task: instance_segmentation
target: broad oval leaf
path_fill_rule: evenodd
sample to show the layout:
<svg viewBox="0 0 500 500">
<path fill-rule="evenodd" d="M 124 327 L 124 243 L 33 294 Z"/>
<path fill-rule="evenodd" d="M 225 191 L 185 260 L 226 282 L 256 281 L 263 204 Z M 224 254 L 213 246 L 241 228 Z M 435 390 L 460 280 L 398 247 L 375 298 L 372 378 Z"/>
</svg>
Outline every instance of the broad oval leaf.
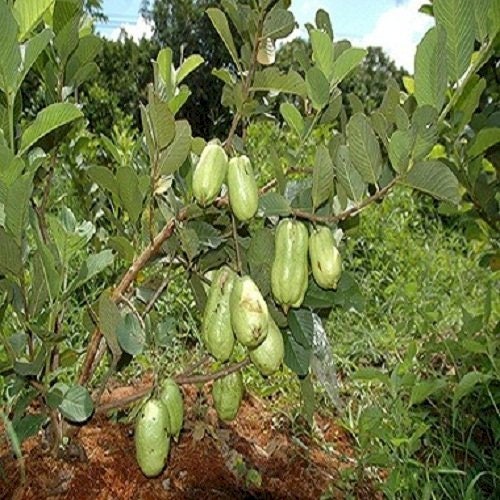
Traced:
<svg viewBox="0 0 500 500">
<path fill-rule="evenodd" d="M 460 200 L 459 187 L 458 180 L 448 167 L 440 161 L 434 160 L 430 161 L 418 162 L 401 181 L 403 183 L 418 190 L 422 191 L 438 199 L 451 202 L 457 205 Z"/>
<path fill-rule="evenodd" d="M 79 423 L 87 420 L 93 412 L 93 405 L 92 400 L 88 391 L 86 388 L 80 385 L 71 386 L 64 396 L 62 401 L 59 406 L 60 411 L 65 418 L 70 421 Z"/>
<path fill-rule="evenodd" d="M 122 350 L 130 355 L 135 356 L 142 353 L 145 345 L 146 339 L 145 333 L 139 322 L 138 318 L 132 313 L 127 313 L 117 328 L 117 335 L 118 341 Z"/>
<path fill-rule="evenodd" d="M 322 71 L 316 67 L 311 67 L 306 74 L 306 82 L 307 92 L 314 108 L 318 111 L 322 109 L 328 104 L 330 89 L 328 81 Z"/>
<path fill-rule="evenodd" d="M 56 103 L 50 105 L 39 112 L 33 123 L 26 129 L 22 136 L 19 154 L 24 153 L 39 140 L 51 132 L 59 128 L 83 117 L 83 113 L 73 104 L 69 103 Z"/>
<path fill-rule="evenodd" d="M 239 59 L 238 54 L 230 28 L 227 19 L 226 15 L 220 9 L 216 8 L 208 8 L 206 12 L 210 19 L 214 27 L 228 50 L 232 58 L 238 69 L 240 68 Z"/>
<path fill-rule="evenodd" d="M 415 57 L 415 97 L 419 105 L 430 105 L 440 111 L 444 104 L 447 87 L 446 56 L 443 47 L 446 41 L 446 34 L 444 30 L 441 26 L 437 26 L 428 31 L 418 46 Z"/>
<path fill-rule="evenodd" d="M 471 0 L 435 0 L 433 4 L 433 10 L 437 24 L 443 27 L 446 33 L 446 43 L 445 47 L 447 62 L 447 70 L 449 78 L 453 83 L 458 81 L 465 72 L 470 63 L 474 48 L 475 30 L 474 22 L 473 3 Z"/>
<path fill-rule="evenodd" d="M 351 162 L 361 175 L 364 181 L 372 184 L 376 184 L 380 176 L 382 169 L 382 158 L 378 141 L 376 136 L 366 116 L 360 112 L 352 116 L 347 126 L 347 133 Z"/>
<path fill-rule="evenodd" d="M 274 7 L 267 15 L 264 22 L 262 34 L 262 38 L 269 38 L 273 39 L 284 38 L 291 34 L 295 27 L 295 20 L 291 11 L 278 7 Z"/>
<path fill-rule="evenodd" d="M 324 146 L 319 146 L 316 152 L 313 173 L 312 196 L 314 210 L 324 203 L 333 193 L 334 185 L 333 181 L 334 175 L 333 164 L 328 149 Z"/>
</svg>

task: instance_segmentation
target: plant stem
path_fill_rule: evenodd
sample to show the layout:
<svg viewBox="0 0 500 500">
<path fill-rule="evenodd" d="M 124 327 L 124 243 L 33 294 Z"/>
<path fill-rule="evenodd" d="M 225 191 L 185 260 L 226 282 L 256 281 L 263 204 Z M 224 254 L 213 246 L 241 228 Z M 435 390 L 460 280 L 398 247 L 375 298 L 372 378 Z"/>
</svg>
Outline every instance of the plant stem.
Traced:
<svg viewBox="0 0 500 500">
<path fill-rule="evenodd" d="M 293 210 L 292 214 L 297 218 L 308 220 L 312 222 L 317 222 L 330 223 L 342 221 L 348 218 L 356 215 L 369 205 L 383 198 L 397 183 L 401 179 L 398 175 L 388 184 L 384 188 L 380 189 L 357 205 L 356 205 L 341 213 L 335 215 L 325 216 L 321 216 L 301 210 Z"/>
<path fill-rule="evenodd" d="M 240 250 L 238 239 L 238 236 L 236 220 L 234 216 L 235 215 L 231 213 L 233 232 L 233 237 L 235 246 L 237 261 L 237 268 L 238 274 L 240 274 L 241 276 L 242 270 L 242 264 Z"/>
<path fill-rule="evenodd" d="M 493 45 L 495 39 L 494 37 L 489 40 L 487 44 L 483 45 L 479 50 L 478 56 L 472 65 L 470 65 L 467 71 L 462 79 L 453 95 L 439 116 L 438 120 L 438 124 L 442 123 L 460 97 L 471 78 L 481 67 L 486 61 L 488 52 L 490 51 Z"/>
<path fill-rule="evenodd" d="M 174 378 L 177 384 L 182 385 L 187 385 L 204 384 L 224 377 L 240 370 L 249 365 L 250 360 L 247 358 L 240 362 L 229 366 L 216 372 L 202 375 L 186 375 L 182 374 Z M 99 405 L 96 409 L 96 413 L 104 413 L 111 410 L 125 407 L 134 403 L 148 395 L 154 387 L 152 382 L 143 387 L 137 389 L 134 393 L 122 398 L 115 399 Z"/>
</svg>

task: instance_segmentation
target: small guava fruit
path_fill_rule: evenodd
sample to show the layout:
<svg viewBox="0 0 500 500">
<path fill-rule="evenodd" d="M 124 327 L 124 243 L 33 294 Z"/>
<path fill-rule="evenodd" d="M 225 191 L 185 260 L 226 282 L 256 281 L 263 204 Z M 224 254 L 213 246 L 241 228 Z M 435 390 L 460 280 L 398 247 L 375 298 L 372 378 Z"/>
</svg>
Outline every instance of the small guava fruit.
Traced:
<svg viewBox="0 0 500 500">
<path fill-rule="evenodd" d="M 227 177 L 227 181 L 230 207 L 233 213 L 239 221 L 247 221 L 253 217 L 257 213 L 259 199 L 258 194 L 258 189 L 250 159 L 246 156 L 233 157 L 229 162 Z"/>
<path fill-rule="evenodd" d="M 193 193 L 196 200 L 201 206 L 206 206 L 212 203 L 219 194 L 227 172 L 228 166 L 228 158 L 223 148 L 219 144 L 213 143 L 209 143 L 203 150 L 193 173 L 192 186 Z"/>
<path fill-rule="evenodd" d="M 157 399 L 149 399 L 142 408 L 136 420 L 134 437 L 136 452 L 136 460 L 144 475 L 148 477 L 154 477 L 160 474 L 165 467 L 170 447 L 170 425 L 168 411 L 162 402 Z"/>
<path fill-rule="evenodd" d="M 309 241 L 309 254 L 313 276 L 317 284 L 321 287 L 327 289 L 336 289 L 337 285 L 342 273 L 342 261 L 341 256 L 335 244 L 334 236 L 329 228 L 323 226 L 313 231 Z"/>
<path fill-rule="evenodd" d="M 291 307 L 300 307 L 303 301 L 308 285 L 308 234 L 307 227 L 301 222 L 289 219 L 284 219 L 278 224 L 275 235 L 275 256 L 271 271 L 271 286 L 274 298 L 283 308 L 286 312 Z"/>
<path fill-rule="evenodd" d="M 249 357 L 253 363 L 261 373 L 263 375 L 267 376 L 271 375 L 279 369 L 283 361 L 284 355 L 284 343 L 282 333 L 273 320 L 271 319 L 269 323 L 267 338 L 257 347 L 249 351 Z"/>
<path fill-rule="evenodd" d="M 232 353 L 235 341 L 231 323 L 230 304 L 230 298 L 236 274 L 228 266 L 223 266 L 213 275 L 212 283 L 209 290 L 202 323 L 202 337 L 209 353 L 219 361 L 224 362 L 228 360 Z"/>
<path fill-rule="evenodd" d="M 249 276 L 236 277 L 232 290 L 230 300 L 230 311 L 232 327 L 238 341 L 243 345 L 247 347 L 255 347 L 262 343 L 267 336 L 269 320 L 269 314 L 267 305 L 257 286 Z"/>
<path fill-rule="evenodd" d="M 169 430 L 169 434 L 177 440 L 183 425 L 184 409 L 183 398 L 182 393 L 177 383 L 171 378 L 167 378 L 162 384 L 160 394 L 160 400 L 166 408 L 168 413 L 170 426 Z"/>
<path fill-rule="evenodd" d="M 219 418 L 224 421 L 231 421 L 236 417 L 242 401 L 244 393 L 244 387 L 242 375 L 240 371 L 237 371 L 213 382 L 212 394 L 214 405 Z"/>
</svg>

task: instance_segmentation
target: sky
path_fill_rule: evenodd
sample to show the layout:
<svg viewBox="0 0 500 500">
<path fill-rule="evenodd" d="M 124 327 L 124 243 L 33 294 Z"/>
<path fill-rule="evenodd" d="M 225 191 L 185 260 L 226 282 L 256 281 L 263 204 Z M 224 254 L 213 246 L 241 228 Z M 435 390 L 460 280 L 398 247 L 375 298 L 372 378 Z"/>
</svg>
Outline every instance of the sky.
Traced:
<svg viewBox="0 0 500 500">
<path fill-rule="evenodd" d="M 321 7 L 330 13 L 334 30 L 334 35 L 337 40 L 347 38 L 356 46 L 362 47 L 370 45 L 381 46 L 390 57 L 409 71 L 413 72 L 413 59 L 416 46 L 426 31 L 432 24 L 432 18 L 418 12 L 419 7 L 426 1 L 422 0 L 292 0 L 291 8 L 300 27 L 292 35 L 306 37 L 305 23 L 314 21 L 316 11 Z M 118 37 L 121 27 L 136 39 L 146 36 L 151 36 L 152 28 L 138 15 L 141 0 L 103 0 L 104 13 L 110 18 L 107 25 L 98 24 L 98 30 L 105 36 L 113 39 Z"/>
</svg>

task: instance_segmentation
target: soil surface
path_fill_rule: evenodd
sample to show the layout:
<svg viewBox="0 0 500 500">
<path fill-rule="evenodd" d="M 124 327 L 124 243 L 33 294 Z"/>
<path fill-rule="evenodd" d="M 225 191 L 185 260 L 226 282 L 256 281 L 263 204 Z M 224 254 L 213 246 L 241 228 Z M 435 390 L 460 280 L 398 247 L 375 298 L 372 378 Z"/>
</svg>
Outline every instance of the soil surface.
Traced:
<svg viewBox="0 0 500 500">
<path fill-rule="evenodd" d="M 306 436 L 294 436 L 288 418 L 270 412 L 262 401 L 247 394 L 235 422 L 228 424 L 220 422 L 210 404 L 210 396 L 205 392 L 198 393 L 195 389 L 184 390 L 187 411 L 184 429 L 177 443 L 172 442 L 168 465 L 159 477 L 152 479 L 145 478 L 136 464 L 132 424 L 117 423 L 102 415 L 95 417 L 91 423 L 82 427 L 77 438 L 84 452 L 74 454 L 72 459 L 55 459 L 45 452 L 42 436 L 31 438 L 24 443 L 27 480 L 24 488 L 19 488 L 19 472 L 16 462 L 4 444 L 0 450 L 0 498 L 31 499 L 221 499 L 318 499 L 330 488 L 330 498 L 345 498 L 345 494 L 338 485 L 340 471 L 356 466 L 348 435 L 331 420 L 318 416 L 315 420 L 321 440 L 314 442 Z M 355 494 L 359 499 L 380 498 L 368 485 L 363 485 Z M 116 398 L 117 390 L 104 399 Z M 127 389 L 119 389 L 121 396 L 126 396 Z"/>
</svg>

